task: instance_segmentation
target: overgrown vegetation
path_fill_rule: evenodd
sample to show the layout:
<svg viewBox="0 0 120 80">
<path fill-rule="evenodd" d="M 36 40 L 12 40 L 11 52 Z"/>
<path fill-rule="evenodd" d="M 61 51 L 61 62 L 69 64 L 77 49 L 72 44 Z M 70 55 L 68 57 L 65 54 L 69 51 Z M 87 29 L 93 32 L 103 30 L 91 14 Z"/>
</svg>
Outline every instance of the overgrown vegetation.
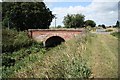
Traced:
<svg viewBox="0 0 120 80">
<path fill-rule="evenodd" d="M 42 49 L 40 44 L 33 44 L 31 47 L 27 48 L 23 48 L 18 51 L 16 51 L 10 54 L 10 53 L 5 54 L 7 53 L 2 54 L 2 77 L 4 77 L 9 78 L 10 76 L 11 75 L 15 73 L 13 72 L 18 72 L 20 69 L 25 67 L 27 63 L 29 64 L 35 61 L 36 60 L 37 60 L 38 55 L 36 56 L 32 54 L 34 54 L 38 52 L 39 52 L 39 56 L 41 57 L 41 55 L 45 53 L 46 50 L 43 48 Z"/>
<path fill-rule="evenodd" d="M 12 30 L 4 29 L 2 31 L 2 53 L 7 52 L 11 52 L 21 49 L 21 48 L 30 46 L 32 43 L 33 42 L 32 39 L 29 38 L 27 34 L 27 32 L 17 32 L 16 30 Z"/>
<path fill-rule="evenodd" d="M 3 57 L 2 66 L 3 64 L 2 68 L 3 72 L 2 73 L 2 77 L 7 78 L 13 77 L 28 78 L 63 78 L 89 78 L 91 74 L 91 70 L 90 69 L 86 64 L 86 63 L 82 58 L 80 55 L 81 54 L 76 53 L 77 49 L 73 49 L 75 50 L 70 52 L 69 52 L 72 48 L 72 46 L 75 46 L 75 48 L 80 45 L 80 44 L 85 43 L 86 38 L 84 38 L 83 41 L 80 41 L 78 42 L 79 39 L 75 40 L 72 40 L 68 42 L 64 43 L 63 44 L 51 49 L 48 50 L 50 51 L 45 51 L 47 50 L 43 47 L 42 47 L 41 43 L 33 43 L 28 47 L 23 47 L 20 49 L 11 53 L 7 52 L 0 55 Z M 23 36 L 25 36 L 24 33 Z"/>
<path fill-rule="evenodd" d="M 2 42 L 3 40 L 2 48 L 3 46 L 1 57 L 2 55 L 2 77 L 9 77 L 9 75 L 10 75 L 17 71 L 26 65 L 26 63 L 31 62 L 29 61 L 33 61 L 36 59 L 29 57 L 26 61 L 25 59 L 31 54 L 35 53 L 40 52 L 40 54 L 44 54 L 45 52 L 45 47 L 44 49 L 41 43 L 38 43 L 29 38 L 26 32 L 18 32 L 15 30 L 13 30 L 3 29 L 3 37 Z"/>
<path fill-rule="evenodd" d="M 88 32 L 90 31 L 85 31 L 85 33 L 77 36 L 74 38 L 56 47 L 47 49 L 47 50 L 43 47 L 41 43 L 37 43 L 33 42 L 32 43 L 31 45 L 27 47 L 23 47 L 20 49 L 13 52 L 7 52 L 0 55 L 3 57 L 3 61 L 2 64 L 3 64 L 2 68 L 3 72 L 2 73 L 2 77 L 7 78 L 88 78 L 92 77 L 99 78 L 116 78 L 117 76 L 117 70 L 118 62 L 117 58 L 118 54 L 117 55 L 118 50 L 117 41 L 118 38 L 116 38 L 111 35 L 107 34 L 108 35 L 96 34 L 92 34 Z M 112 33 L 116 35 L 118 33 Z"/>
</svg>

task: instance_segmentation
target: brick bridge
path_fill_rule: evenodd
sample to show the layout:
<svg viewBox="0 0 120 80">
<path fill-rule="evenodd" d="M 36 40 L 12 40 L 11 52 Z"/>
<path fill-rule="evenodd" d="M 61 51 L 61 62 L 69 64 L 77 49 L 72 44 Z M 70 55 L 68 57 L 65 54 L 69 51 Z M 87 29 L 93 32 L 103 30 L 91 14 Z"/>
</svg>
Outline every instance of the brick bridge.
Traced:
<svg viewBox="0 0 120 80">
<path fill-rule="evenodd" d="M 43 45 L 47 47 L 51 47 L 59 44 L 62 42 L 69 40 L 82 32 L 82 30 L 78 29 L 68 29 L 64 30 L 56 29 L 29 29 L 28 32 L 29 36 L 35 40 L 39 42 L 43 42 Z"/>
</svg>

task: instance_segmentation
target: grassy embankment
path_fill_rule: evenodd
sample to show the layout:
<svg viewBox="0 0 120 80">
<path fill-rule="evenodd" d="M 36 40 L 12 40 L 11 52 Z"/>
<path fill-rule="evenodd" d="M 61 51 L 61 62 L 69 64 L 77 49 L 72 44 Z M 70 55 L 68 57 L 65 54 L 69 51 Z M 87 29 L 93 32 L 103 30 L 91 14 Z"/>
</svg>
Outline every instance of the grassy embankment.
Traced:
<svg viewBox="0 0 120 80">
<path fill-rule="evenodd" d="M 34 78 L 62 78 L 60 77 L 67 78 L 73 78 L 82 77 L 82 78 L 86 77 L 90 77 L 99 78 L 97 77 L 106 78 L 117 77 L 118 65 L 118 38 L 108 34 L 107 35 L 101 34 L 94 34 L 86 33 L 81 36 L 82 35 L 79 35 L 75 38 L 56 47 L 51 49 L 48 50 L 50 51 L 45 51 L 45 49 L 42 49 L 38 47 L 37 46 L 38 50 L 39 51 L 35 52 L 32 50 L 30 50 L 32 52 L 14 64 L 16 65 L 6 68 L 3 67 L 4 71 L 3 73 L 4 77 L 10 77 L 31 78 L 29 77 Z M 13 54 L 16 54 L 18 57 L 18 55 L 27 53 L 25 48 L 20 54 L 19 50 L 17 53 L 17 55 L 15 51 Z M 12 57 L 15 59 L 18 59 L 14 57 Z M 35 47 L 33 47 L 35 50 L 36 51 Z M 28 50 L 29 53 L 29 50 L 31 47 Z"/>
</svg>

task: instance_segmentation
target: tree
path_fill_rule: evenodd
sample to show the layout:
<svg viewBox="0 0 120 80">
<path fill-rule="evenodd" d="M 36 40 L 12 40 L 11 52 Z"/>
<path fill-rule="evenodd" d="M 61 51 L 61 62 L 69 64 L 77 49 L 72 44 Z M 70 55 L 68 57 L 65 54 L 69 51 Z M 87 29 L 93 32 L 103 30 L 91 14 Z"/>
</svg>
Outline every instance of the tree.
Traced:
<svg viewBox="0 0 120 80">
<path fill-rule="evenodd" d="M 105 25 L 103 24 L 102 23 L 102 28 L 106 29 Z"/>
<path fill-rule="evenodd" d="M 85 16 L 81 14 L 70 14 L 72 15 L 68 14 L 66 14 L 68 15 L 64 17 L 63 24 L 64 24 L 66 28 L 78 28 L 83 26 L 84 24 L 84 18 Z"/>
<path fill-rule="evenodd" d="M 11 28 L 16 28 L 18 30 L 36 29 L 41 28 L 39 29 L 44 29 L 49 28 L 50 22 L 51 24 L 53 17 L 54 19 L 54 14 L 53 16 L 52 11 L 49 10 L 44 3 L 45 2 L 18 2 L 20 3 L 16 2 L 3 2 L 3 6 L 2 4 L 3 11 L 2 16 L 3 22 L 7 21 L 7 22 Z"/>
<path fill-rule="evenodd" d="M 62 28 L 62 26 L 60 25 L 58 25 L 57 28 Z"/>
<path fill-rule="evenodd" d="M 118 27 L 120 27 L 120 22 L 118 21 L 117 21 L 115 26 Z"/>
<path fill-rule="evenodd" d="M 96 23 L 92 20 L 86 20 L 85 23 L 86 27 L 87 26 L 95 27 L 96 25 Z"/>
<path fill-rule="evenodd" d="M 101 25 L 98 25 L 98 27 L 101 27 Z"/>
</svg>

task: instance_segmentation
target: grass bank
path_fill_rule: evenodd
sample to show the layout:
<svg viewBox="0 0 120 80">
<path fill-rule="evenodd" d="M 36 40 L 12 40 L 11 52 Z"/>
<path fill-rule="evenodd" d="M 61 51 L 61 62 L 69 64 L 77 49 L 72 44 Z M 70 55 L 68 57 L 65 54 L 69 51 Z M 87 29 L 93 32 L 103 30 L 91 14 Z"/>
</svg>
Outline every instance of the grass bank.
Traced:
<svg viewBox="0 0 120 80">
<path fill-rule="evenodd" d="M 43 48 L 39 47 L 37 52 L 34 52 L 34 50 L 30 50 L 32 51 L 32 53 L 26 56 L 21 60 L 20 60 L 13 66 L 8 68 L 4 73 L 6 73 L 13 72 L 4 76 L 4 77 L 25 78 L 88 78 L 92 77 L 97 78 L 115 78 L 119 75 L 117 75 L 118 69 L 118 38 L 108 34 L 104 35 L 105 34 L 92 34 L 88 32 L 82 35 L 79 35 L 76 37 L 56 47 L 52 48 L 47 51 Z M 16 55 L 21 54 L 19 51 Z M 21 53 L 25 53 L 26 49 Z M 36 51 L 36 47 L 34 47 L 35 51 Z M 29 48 L 28 50 L 29 53 Z M 31 49 L 32 46 L 30 48 Z"/>
</svg>

